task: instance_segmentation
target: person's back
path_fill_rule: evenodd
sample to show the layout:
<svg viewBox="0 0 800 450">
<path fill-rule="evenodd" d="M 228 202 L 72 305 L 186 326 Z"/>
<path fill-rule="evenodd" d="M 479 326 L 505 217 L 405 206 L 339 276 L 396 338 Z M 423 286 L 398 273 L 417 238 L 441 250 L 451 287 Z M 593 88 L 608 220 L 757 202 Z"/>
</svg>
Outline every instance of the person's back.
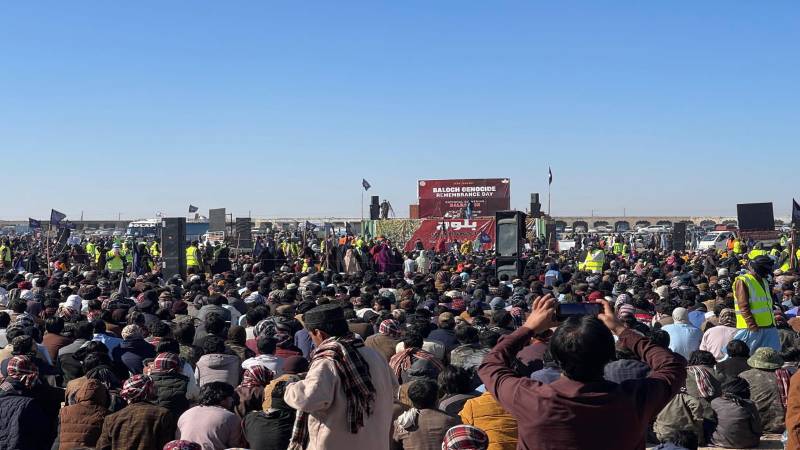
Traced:
<svg viewBox="0 0 800 450">
<path fill-rule="evenodd" d="M 764 432 L 769 433 L 783 433 L 785 425 L 784 423 L 785 409 L 782 404 L 775 372 L 775 371 L 756 369 L 751 369 L 740 374 L 739 377 L 745 380 L 749 384 L 751 400 L 754 402 L 758 410 Z"/>
<path fill-rule="evenodd" d="M 191 408 L 181 415 L 178 421 L 178 436 L 182 439 L 202 444 L 203 449 L 220 449 L 229 448 L 241 445 L 241 421 L 233 412 L 218 406 L 207 406 L 199 405 Z"/>
<path fill-rule="evenodd" d="M 726 396 L 722 396 L 711 401 L 711 406 L 717 419 L 717 425 L 711 437 L 710 441 L 714 446 L 726 448 L 755 448 L 759 446 L 762 429 L 760 418 L 755 404 L 749 400 L 743 399 L 732 399 Z"/>
<path fill-rule="evenodd" d="M 96 447 L 99 450 L 151 450 L 155 445 L 162 446 L 173 438 L 175 428 L 175 418 L 167 409 L 147 402 L 139 402 L 127 406 L 121 410 L 106 417 L 104 421 L 102 432 Z"/>
<path fill-rule="evenodd" d="M 488 391 L 479 396 L 466 401 L 459 415 L 463 423 L 477 427 L 484 431 L 489 437 L 490 442 L 488 450 L 513 450 L 517 448 L 518 434 L 518 424 L 516 419 L 501 406 Z"/>
<path fill-rule="evenodd" d="M 682 323 L 672 323 L 674 324 L 665 325 L 662 329 L 670 335 L 670 342 L 669 349 L 688 359 L 691 353 L 699 349 L 703 334 L 701 330 L 690 324 Z"/>
<path fill-rule="evenodd" d="M 96 380 L 90 379 L 80 386 L 75 396 L 75 404 L 62 407 L 59 414 L 59 434 L 58 441 L 60 450 L 67 450 L 80 447 L 94 447 L 100 435 L 105 417 L 108 413 L 109 394 L 105 386 Z"/>
<path fill-rule="evenodd" d="M 653 428 L 656 436 L 659 440 L 664 441 L 668 439 L 671 435 L 677 432 L 692 432 L 699 436 L 703 435 L 703 407 L 699 399 L 684 393 L 679 393 L 661 410 L 656 418 Z"/>
<path fill-rule="evenodd" d="M 46 440 L 46 436 L 38 430 L 48 419 L 35 400 L 19 392 L 11 391 L 0 392 L 0 448 L 6 449 L 35 450 L 44 450 L 49 448 L 49 444 Z"/>
<path fill-rule="evenodd" d="M 313 366 L 308 373 L 305 382 L 320 382 L 322 378 L 330 378 L 325 380 L 326 387 L 325 391 L 331 395 L 332 401 L 325 410 L 323 404 L 313 404 L 313 411 L 319 411 L 319 417 L 324 417 L 324 424 L 317 435 L 311 435 L 311 442 L 308 449 L 320 449 L 337 448 L 334 443 L 343 444 L 348 442 L 351 448 L 377 448 L 372 446 L 376 441 L 389 443 L 389 429 L 393 407 L 392 398 L 397 385 L 392 381 L 394 377 L 382 355 L 372 348 L 362 347 L 357 350 L 367 363 L 372 383 L 376 392 L 373 414 L 364 418 L 364 427 L 357 433 L 350 433 L 348 429 L 344 389 L 331 361 L 320 361 L 318 370 L 312 379 Z M 288 387 L 286 397 L 287 403 L 298 410 L 300 393 L 291 390 L 292 386 Z M 313 399 L 303 398 L 304 405 L 309 405 L 305 402 Z M 386 439 L 379 439 L 382 435 Z M 311 409 L 311 405 L 305 407 Z M 312 413 L 312 419 L 316 416 Z"/>
<path fill-rule="evenodd" d="M 283 399 L 287 382 L 283 380 L 275 382 L 268 395 L 266 389 L 264 394 L 270 396 L 264 400 L 264 411 L 252 411 L 243 419 L 243 428 L 246 440 L 253 450 L 285 450 L 288 446 L 291 437 L 296 415 L 295 411 L 287 405 Z"/>
<path fill-rule="evenodd" d="M 480 378 L 502 406 L 518 420 L 520 448 L 553 449 L 606 449 L 613 450 L 640 449 L 645 447 L 645 431 L 658 413 L 685 383 L 686 361 L 624 326 L 616 317 L 611 307 L 604 301 L 604 312 L 597 317 L 570 318 L 559 326 L 550 341 L 552 355 L 565 374 L 561 378 L 547 385 L 516 374 L 512 368 L 516 353 L 535 336 L 554 326 L 555 300 L 549 295 L 534 301 L 533 311 L 522 327 L 501 339 L 484 360 L 479 369 Z M 646 379 L 630 380 L 619 384 L 603 380 L 605 365 L 615 357 L 615 346 L 612 330 L 619 338 L 617 345 L 626 348 L 653 369 Z"/>
<path fill-rule="evenodd" d="M 313 360 L 305 378 L 288 386 L 284 398 L 286 404 L 297 410 L 309 430 L 307 450 L 318 450 L 340 448 L 387 450 L 389 446 L 394 396 L 397 389 L 397 381 L 382 355 L 373 349 L 366 347 L 349 333 L 343 312 L 338 305 L 321 305 L 304 314 L 305 326 L 311 333 L 317 347 Z M 357 414 L 348 414 L 348 405 L 355 409 Z M 370 402 L 368 410 L 365 402 Z M 356 420 L 360 414 L 361 420 Z"/>
<path fill-rule="evenodd" d="M 420 379 L 411 383 L 408 390 L 408 396 L 414 408 L 401 414 L 394 423 L 394 431 L 393 440 L 401 445 L 404 450 L 440 450 L 445 433 L 453 426 L 460 424 L 460 420 L 456 417 L 445 413 L 436 408 L 438 397 L 438 386 L 435 381 L 428 379 Z"/>
</svg>

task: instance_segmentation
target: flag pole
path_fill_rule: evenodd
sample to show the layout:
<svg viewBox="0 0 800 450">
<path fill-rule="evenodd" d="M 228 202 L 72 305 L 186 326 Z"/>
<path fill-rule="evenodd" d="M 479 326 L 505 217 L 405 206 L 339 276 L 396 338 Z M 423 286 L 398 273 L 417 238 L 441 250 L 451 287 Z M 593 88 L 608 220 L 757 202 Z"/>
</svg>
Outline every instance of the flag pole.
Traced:
<svg viewBox="0 0 800 450">
<path fill-rule="evenodd" d="M 365 190 L 362 185 L 361 196 L 361 228 L 360 233 L 363 238 L 364 235 L 364 194 Z"/>
<path fill-rule="evenodd" d="M 46 244 L 46 261 L 47 273 L 49 277 L 51 275 L 50 260 L 50 231 L 52 227 L 52 220 L 50 224 L 49 224 L 47 233 L 45 234 Z"/>
<path fill-rule="evenodd" d="M 547 212 L 548 216 L 551 216 L 551 182 L 549 182 L 548 185 L 548 208 Z"/>
<path fill-rule="evenodd" d="M 790 270 L 795 271 L 797 268 L 796 253 L 797 249 L 796 238 L 797 240 L 796 226 L 792 223 L 791 232 L 791 242 L 789 258 L 790 258 Z"/>
</svg>

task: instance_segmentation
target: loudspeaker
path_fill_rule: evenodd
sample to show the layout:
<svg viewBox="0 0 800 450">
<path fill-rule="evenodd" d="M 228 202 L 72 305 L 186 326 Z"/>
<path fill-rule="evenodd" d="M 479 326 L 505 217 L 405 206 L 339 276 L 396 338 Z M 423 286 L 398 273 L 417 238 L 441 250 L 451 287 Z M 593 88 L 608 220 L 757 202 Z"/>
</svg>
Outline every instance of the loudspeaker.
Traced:
<svg viewBox="0 0 800 450">
<path fill-rule="evenodd" d="M 377 196 L 373 196 L 372 198 L 372 202 L 374 202 L 369 205 L 369 210 L 370 220 L 379 220 L 380 218 L 380 206 L 377 202 L 378 198 Z"/>
<path fill-rule="evenodd" d="M 237 248 L 242 249 L 252 249 L 253 246 L 252 241 L 252 223 L 250 218 L 239 218 L 237 217 L 235 221 L 235 240 Z"/>
<path fill-rule="evenodd" d="M 541 217 L 541 204 L 539 200 L 539 193 L 531 193 L 530 208 L 530 217 L 536 218 Z"/>
<path fill-rule="evenodd" d="M 517 211 L 499 211 L 495 213 L 496 241 L 496 252 L 499 257 L 512 257 L 516 258 L 520 257 L 522 252 L 521 239 L 525 237 L 525 214 Z"/>
<path fill-rule="evenodd" d="M 497 257 L 496 262 L 496 276 L 499 280 L 502 274 L 508 275 L 509 280 L 516 278 L 522 278 L 524 267 L 521 259 L 514 257 Z"/>
<path fill-rule="evenodd" d="M 673 250 L 682 251 L 686 251 L 686 232 L 687 224 L 684 222 L 678 222 L 673 224 Z"/>
<path fill-rule="evenodd" d="M 163 265 L 162 270 L 162 275 L 164 279 L 168 279 L 177 274 L 185 278 L 186 270 L 186 217 L 177 217 L 175 218 L 166 218 L 162 221 L 161 234 L 161 245 Z"/>
<path fill-rule="evenodd" d="M 218 208 L 216 209 L 209 209 L 209 232 L 215 232 L 226 231 L 226 208 Z"/>
<path fill-rule="evenodd" d="M 378 206 L 379 204 L 379 196 L 371 196 L 371 205 L 374 205 Z"/>
</svg>

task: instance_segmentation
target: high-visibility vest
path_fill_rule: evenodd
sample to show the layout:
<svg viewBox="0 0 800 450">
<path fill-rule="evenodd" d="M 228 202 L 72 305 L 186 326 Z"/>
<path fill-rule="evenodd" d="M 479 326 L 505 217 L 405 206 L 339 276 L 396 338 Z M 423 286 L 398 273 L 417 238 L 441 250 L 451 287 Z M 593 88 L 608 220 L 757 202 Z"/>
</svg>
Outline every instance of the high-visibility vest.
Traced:
<svg viewBox="0 0 800 450">
<path fill-rule="evenodd" d="M 114 272 L 121 272 L 124 268 L 123 258 L 124 256 L 120 250 L 119 255 L 115 255 L 113 250 L 106 253 L 106 267 L 109 271 Z"/>
<path fill-rule="evenodd" d="M 741 241 L 739 239 L 735 239 L 733 245 L 733 252 L 738 255 L 739 254 L 741 254 L 743 250 Z"/>
<path fill-rule="evenodd" d="M 189 246 L 186 250 L 186 261 L 187 267 L 199 267 L 199 259 L 198 248 L 193 246 Z"/>
<path fill-rule="evenodd" d="M 767 327 L 774 326 L 773 302 L 770 294 L 768 282 L 764 279 L 760 284 L 753 274 L 746 274 L 735 278 L 746 285 L 748 292 L 748 302 L 751 313 L 756 323 L 760 327 Z M 740 311 L 739 304 L 739 300 L 736 296 L 736 290 L 734 290 L 736 321 L 736 328 L 741 329 L 746 329 L 747 325 Z"/>
<path fill-rule="evenodd" d="M 587 253 L 585 261 L 584 260 L 583 270 L 597 273 L 602 271 L 603 266 L 605 257 L 604 251 L 599 249 Z"/>
<path fill-rule="evenodd" d="M 11 248 L 5 245 L 0 245 L 0 258 L 7 263 L 11 263 L 12 259 L 11 254 Z"/>
<path fill-rule="evenodd" d="M 759 256 L 766 255 L 768 251 L 761 249 L 753 249 L 747 254 L 748 258 L 752 260 Z"/>
<path fill-rule="evenodd" d="M 769 255 L 773 257 L 777 257 L 780 255 L 780 251 L 776 248 L 774 248 L 769 251 Z"/>
<path fill-rule="evenodd" d="M 89 255 L 94 256 L 95 254 L 96 246 L 94 243 L 90 242 L 88 242 L 85 247 L 86 253 Z"/>
<path fill-rule="evenodd" d="M 624 245 L 623 243 L 622 253 L 623 255 L 627 255 L 630 253 L 630 249 L 628 244 L 626 242 Z"/>
<path fill-rule="evenodd" d="M 159 252 L 158 244 L 157 242 L 153 242 L 150 247 L 150 253 L 153 258 L 158 257 L 160 253 Z"/>
<path fill-rule="evenodd" d="M 623 253 L 623 244 L 620 242 L 618 242 L 614 244 L 612 248 L 613 253 L 618 255 Z"/>
</svg>

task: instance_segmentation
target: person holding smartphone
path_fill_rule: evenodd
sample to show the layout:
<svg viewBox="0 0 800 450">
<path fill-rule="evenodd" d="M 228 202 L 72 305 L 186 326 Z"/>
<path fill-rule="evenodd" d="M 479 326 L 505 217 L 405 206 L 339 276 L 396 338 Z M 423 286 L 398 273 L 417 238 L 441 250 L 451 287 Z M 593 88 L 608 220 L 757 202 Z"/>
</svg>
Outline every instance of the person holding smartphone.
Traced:
<svg viewBox="0 0 800 450">
<path fill-rule="evenodd" d="M 521 328 L 502 338 L 485 358 L 477 372 L 487 389 L 506 411 L 510 412 L 518 421 L 519 443 L 521 448 L 552 449 L 564 450 L 589 448 L 614 450 L 645 449 L 645 435 L 648 425 L 685 383 L 687 362 L 683 357 L 653 343 L 641 335 L 627 328 L 617 319 L 608 303 L 601 300 L 602 310 L 598 315 L 570 315 L 560 325 L 556 319 L 556 300 L 549 294 L 534 300 L 531 313 Z M 517 375 L 512 368 L 515 356 L 533 336 L 557 326 L 549 344 L 552 355 L 564 372 L 561 378 L 548 385 Z M 629 349 L 652 368 L 648 378 L 615 383 L 604 380 L 604 366 L 615 357 L 614 335 L 618 336 L 618 344 Z"/>
</svg>

